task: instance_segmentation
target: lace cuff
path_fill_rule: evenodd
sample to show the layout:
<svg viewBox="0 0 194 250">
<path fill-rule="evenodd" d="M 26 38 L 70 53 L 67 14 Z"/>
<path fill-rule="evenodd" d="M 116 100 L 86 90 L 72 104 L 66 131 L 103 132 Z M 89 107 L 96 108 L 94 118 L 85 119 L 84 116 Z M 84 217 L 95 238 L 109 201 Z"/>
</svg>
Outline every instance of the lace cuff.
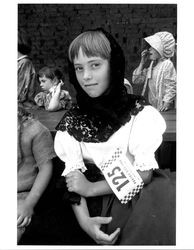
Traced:
<svg viewBox="0 0 194 250">
<path fill-rule="evenodd" d="M 155 158 L 143 159 L 138 158 L 137 160 L 136 158 L 133 164 L 133 165 L 136 170 L 145 171 L 152 169 L 158 169 L 159 167 L 157 161 L 156 162 Z"/>
<path fill-rule="evenodd" d="M 87 169 L 84 163 L 85 162 L 80 162 L 74 163 L 70 162 L 66 162 L 66 166 L 64 172 L 63 170 L 62 176 L 64 176 L 64 177 L 69 173 L 72 171 L 77 170 L 82 170 L 80 171 L 85 172 Z"/>
</svg>

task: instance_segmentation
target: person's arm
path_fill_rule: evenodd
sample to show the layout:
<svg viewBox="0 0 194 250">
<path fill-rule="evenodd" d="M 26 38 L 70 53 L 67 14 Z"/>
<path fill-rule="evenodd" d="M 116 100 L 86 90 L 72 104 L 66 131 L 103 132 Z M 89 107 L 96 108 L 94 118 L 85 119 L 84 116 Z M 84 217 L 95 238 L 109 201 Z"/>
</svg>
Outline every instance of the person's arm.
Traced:
<svg viewBox="0 0 194 250">
<path fill-rule="evenodd" d="M 56 111 L 60 109 L 61 107 L 60 103 L 61 87 L 63 83 L 64 82 L 59 82 L 59 84 L 58 84 L 54 93 L 47 108 L 48 111 Z"/>
<path fill-rule="evenodd" d="M 51 178 L 52 174 L 52 162 L 53 161 L 49 160 L 43 164 L 39 167 L 39 171 L 36 178 L 34 183 L 28 195 L 24 201 L 19 207 L 18 211 L 18 227 L 21 227 L 26 226 L 30 223 L 34 210 L 34 208 L 45 190 Z"/>
<path fill-rule="evenodd" d="M 34 120 L 29 127 L 26 128 L 29 135 L 31 139 L 31 146 L 32 154 L 39 170 L 35 180 L 29 193 L 24 202 L 20 203 L 18 209 L 18 226 L 23 227 L 21 226 L 26 226 L 30 223 L 31 217 L 33 213 L 34 208 L 41 196 L 45 190 L 51 178 L 52 172 L 52 158 L 56 156 L 53 145 L 53 140 L 49 130 L 38 121 Z"/>
<path fill-rule="evenodd" d="M 144 107 L 142 111 L 138 113 L 134 119 L 133 126 L 131 130 L 130 139 L 128 146 L 129 152 L 134 156 L 134 160 L 133 165 L 143 180 L 144 184 L 148 184 L 152 180 L 153 169 L 158 169 L 158 164 L 155 158 L 155 153 L 158 148 L 162 142 L 163 137 L 162 136 L 166 128 L 166 124 L 165 121 L 159 112 L 153 107 L 148 105 Z"/>
<path fill-rule="evenodd" d="M 71 172 L 66 176 L 66 180 L 68 191 L 73 192 L 75 192 L 85 197 L 91 197 L 109 194 L 113 193 L 112 192 L 112 190 L 108 184 L 106 180 L 103 180 L 95 182 L 90 182 L 85 176 L 85 175 L 78 170 L 76 170 Z"/>
<path fill-rule="evenodd" d="M 151 181 L 153 173 L 153 170 L 151 169 L 149 170 L 143 171 L 137 170 L 138 173 L 142 179 L 145 185 L 149 184 Z"/>
<path fill-rule="evenodd" d="M 146 74 L 146 72 L 144 72 L 145 64 L 148 60 L 148 52 L 149 51 L 146 50 L 142 51 L 141 55 L 141 59 L 139 64 L 137 68 L 133 71 L 132 80 L 133 84 L 143 84 L 145 80 Z"/>
<path fill-rule="evenodd" d="M 66 176 L 66 180 L 68 191 L 77 193 L 85 197 L 92 197 L 110 194 L 113 193 L 112 189 L 111 189 L 106 180 L 103 180 L 95 182 L 91 182 L 86 178 L 84 174 L 77 170 L 71 172 Z M 147 184 L 151 182 L 152 174 L 152 169 L 145 171 L 141 171 L 139 170 L 137 171 L 145 184 Z"/>
<path fill-rule="evenodd" d="M 110 223 L 112 219 L 111 217 L 90 217 L 87 205 L 85 198 L 81 197 L 81 200 L 80 205 L 72 205 L 73 210 L 80 226 L 97 244 L 108 245 L 113 245 L 116 241 L 120 232 L 120 229 L 118 228 L 111 234 L 109 235 L 100 230 L 101 225 Z"/>
</svg>

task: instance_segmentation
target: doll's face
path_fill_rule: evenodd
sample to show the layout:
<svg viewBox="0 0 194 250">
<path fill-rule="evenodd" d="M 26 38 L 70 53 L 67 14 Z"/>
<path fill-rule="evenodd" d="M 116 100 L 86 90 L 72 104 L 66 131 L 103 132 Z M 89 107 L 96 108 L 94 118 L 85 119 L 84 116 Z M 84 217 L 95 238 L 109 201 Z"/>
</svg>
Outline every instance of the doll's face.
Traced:
<svg viewBox="0 0 194 250">
<path fill-rule="evenodd" d="M 54 86 L 55 82 L 55 79 L 53 80 L 49 78 L 45 77 L 47 76 L 41 76 L 43 77 L 39 77 L 39 80 L 41 88 L 45 91 L 49 91 L 50 88 Z"/>
<path fill-rule="evenodd" d="M 77 57 L 73 60 L 76 76 L 78 81 L 83 90 L 91 97 L 95 98 L 100 96 L 108 89 L 110 80 L 110 70 L 109 61 L 100 57 L 96 56 L 87 57 L 84 53 L 83 55 L 82 49 L 80 49 Z"/>
<path fill-rule="evenodd" d="M 150 47 L 149 50 L 149 58 L 150 60 L 154 60 L 154 61 L 159 59 L 161 56 L 157 50 L 156 50 L 152 47 Z"/>
</svg>

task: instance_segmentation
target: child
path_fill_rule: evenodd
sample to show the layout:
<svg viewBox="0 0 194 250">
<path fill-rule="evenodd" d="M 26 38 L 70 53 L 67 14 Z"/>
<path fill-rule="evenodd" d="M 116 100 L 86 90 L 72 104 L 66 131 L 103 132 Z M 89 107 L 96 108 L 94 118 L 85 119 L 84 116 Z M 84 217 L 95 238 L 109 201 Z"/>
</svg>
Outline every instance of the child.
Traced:
<svg viewBox="0 0 194 250">
<path fill-rule="evenodd" d="M 17 222 L 17 228 L 18 226 L 17 235 L 17 241 L 19 242 L 23 233 L 24 233 L 26 227 L 30 224 L 35 207 L 47 186 L 51 178 L 52 172 L 52 163 L 51 159 L 56 156 L 53 146 L 53 140 L 51 135 L 47 128 L 41 124 L 38 120 L 34 119 L 32 115 L 24 110 L 23 108 L 19 107 L 18 112 L 18 168 L 17 172 L 18 178 L 17 199 L 18 201 Z"/>
<path fill-rule="evenodd" d="M 168 245 L 175 244 L 175 202 L 174 185 L 171 181 L 171 175 L 160 170 L 155 157 L 155 152 L 162 142 L 162 136 L 166 127 L 165 121 L 159 112 L 150 105 L 146 105 L 144 97 L 128 94 L 124 85 L 125 59 L 122 49 L 112 36 L 101 28 L 84 32 L 74 39 L 69 47 L 69 65 L 70 81 L 75 87 L 77 94 L 77 104 L 64 114 L 62 119 L 56 128 L 57 132 L 54 143 L 55 151 L 61 160 L 65 162 L 65 169 L 62 175 L 65 180 L 63 188 L 64 196 L 70 203 L 80 226 L 97 244 L 140 245 Z M 129 191 L 131 183 L 139 183 L 131 192 Z"/>
<path fill-rule="evenodd" d="M 148 99 L 151 105 L 152 105 L 160 111 L 166 111 L 171 108 L 175 100 L 176 92 L 176 72 L 173 64 L 170 58 L 173 57 L 175 49 L 175 40 L 172 34 L 168 32 L 164 31 L 165 32 L 158 32 L 151 36 L 144 38 L 148 45 L 149 43 L 150 48 L 145 50 L 141 53 L 141 60 L 139 66 L 134 70 L 132 80 L 134 84 L 144 84 L 142 95 L 144 95 L 148 84 Z M 151 60 L 150 66 L 146 69 L 145 66 L 148 60 Z"/>
<path fill-rule="evenodd" d="M 38 75 L 40 83 L 40 85 L 44 91 L 37 94 L 34 99 L 37 105 L 41 107 L 42 106 L 44 106 L 46 110 L 51 111 L 56 111 L 62 109 L 68 109 L 71 107 L 72 101 L 71 97 L 68 91 L 64 90 L 61 89 L 62 85 L 64 84 L 62 80 L 62 73 L 57 69 L 48 67 L 44 67 L 39 71 Z"/>
<path fill-rule="evenodd" d="M 31 50 L 31 40 L 27 34 L 23 29 L 19 29 L 18 34 L 18 60 L 17 58 L 18 64 L 18 103 L 20 106 L 24 106 L 30 108 L 34 106 L 34 100 L 36 77 L 36 73 L 33 65 L 32 62 L 28 56 Z"/>
</svg>

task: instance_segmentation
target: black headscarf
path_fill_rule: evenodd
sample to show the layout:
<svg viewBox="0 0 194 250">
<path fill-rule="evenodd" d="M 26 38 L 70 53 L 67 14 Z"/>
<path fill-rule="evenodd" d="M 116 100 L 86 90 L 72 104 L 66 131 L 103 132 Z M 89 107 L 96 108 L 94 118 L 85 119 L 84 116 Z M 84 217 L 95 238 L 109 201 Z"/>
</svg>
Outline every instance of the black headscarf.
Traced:
<svg viewBox="0 0 194 250">
<path fill-rule="evenodd" d="M 110 62 L 110 87 L 101 96 L 94 98 L 90 97 L 81 87 L 77 80 L 73 63 L 69 61 L 69 78 L 76 90 L 77 94 L 77 106 L 72 107 L 64 116 L 56 128 L 58 130 L 67 130 L 69 134 L 73 135 L 78 141 L 93 142 L 99 142 L 106 141 L 114 132 L 131 119 L 131 114 L 135 115 L 141 110 L 142 110 L 145 104 L 145 100 L 141 96 L 129 95 L 124 84 L 125 60 L 123 52 L 121 48 L 114 38 L 107 32 L 101 28 L 99 28 L 91 31 L 99 31 L 103 33 L 109 41 L 111 49 Z"/>
</svg>

